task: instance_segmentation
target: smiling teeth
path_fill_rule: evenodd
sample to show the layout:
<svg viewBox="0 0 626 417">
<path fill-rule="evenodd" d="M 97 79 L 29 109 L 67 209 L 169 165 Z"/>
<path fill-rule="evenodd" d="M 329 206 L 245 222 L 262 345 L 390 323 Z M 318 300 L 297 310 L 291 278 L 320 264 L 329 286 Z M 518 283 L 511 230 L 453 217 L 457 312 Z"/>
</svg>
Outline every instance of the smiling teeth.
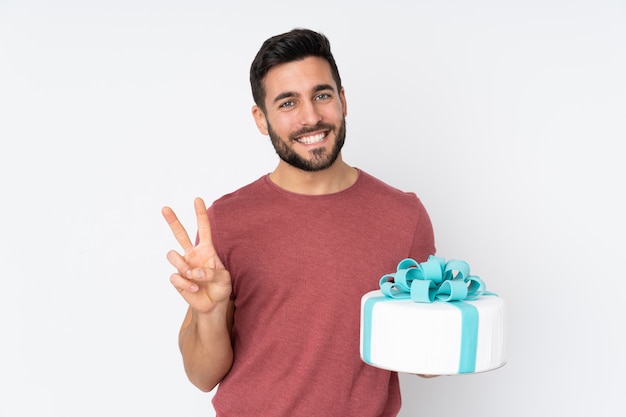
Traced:
<svg viewBox="0 0 626 417">
<path fill-rule="evenodd" d="M 298 142 L 305 144 L 312 144 L 320 142 L 324 139 L 326 135 L 324 133 L 320 133 L 320 134 L 312 136 L 304 137 L 297 139 Z"/>
</svg>

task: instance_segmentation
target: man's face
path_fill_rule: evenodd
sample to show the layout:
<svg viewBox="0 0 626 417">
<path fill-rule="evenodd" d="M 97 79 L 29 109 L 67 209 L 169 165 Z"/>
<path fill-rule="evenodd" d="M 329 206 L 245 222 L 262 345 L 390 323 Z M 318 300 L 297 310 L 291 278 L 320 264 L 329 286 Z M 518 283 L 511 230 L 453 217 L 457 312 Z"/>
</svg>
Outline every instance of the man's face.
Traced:
<svg viewBox="0 0 626 417">
<path fill-rule="evenodd" d="M 264 114 L 257 106 L 252 110 L 261 133 L 268 134 L 277 153 L 282 160 L 295 167 L 307 171 L 318 171 L 330 167 L 339 156 L 345 139 L 346 130 L 345 126 L 346 106 L 344 92 L 338 90 L 327 61 L 318 57 L 309 57 L 302 60 L 276 66 L 267 73 L 264 82 L 266 94 L 265 102 L 266 110 Z"/>
</svg>

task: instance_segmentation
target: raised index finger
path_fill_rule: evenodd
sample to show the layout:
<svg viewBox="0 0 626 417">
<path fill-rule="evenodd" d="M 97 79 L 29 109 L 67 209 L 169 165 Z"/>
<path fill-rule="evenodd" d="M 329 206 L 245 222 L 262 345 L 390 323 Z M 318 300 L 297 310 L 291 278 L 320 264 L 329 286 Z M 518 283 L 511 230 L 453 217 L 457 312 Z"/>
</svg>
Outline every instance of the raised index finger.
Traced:
<svg viewBox="0 0 626 417">
<path fill-rule="evenodd" d="M 166 220 L 176 239 L 182 247 L 185 252 L 189 251 L 193 246 L 193 244 L 190 239 L 187 232 L 179 220 L 174 212 L 171 208 L 167 206 L 162 208 L 162 214 L 165 219 Z"/>
</svg>

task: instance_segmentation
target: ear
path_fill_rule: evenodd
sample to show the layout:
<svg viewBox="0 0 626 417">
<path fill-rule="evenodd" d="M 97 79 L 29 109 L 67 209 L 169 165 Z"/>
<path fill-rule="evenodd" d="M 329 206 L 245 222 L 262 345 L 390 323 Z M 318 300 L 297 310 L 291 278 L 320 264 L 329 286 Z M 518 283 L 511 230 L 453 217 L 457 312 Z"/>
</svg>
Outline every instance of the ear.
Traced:
<svg viewBox="0 0 626 417">
<path fill-rule="evenodd" d="M 256 105 L 255 104 L 252 108 L 252 114 L 258 129 L 262 135 L 268 135 L 269 133 L 268 129 L 267 120 L 262 110 Z"/>
<path fill-rule="evenodd" d="M 340 100 L 342 105 L 343 111 L 343 116 L 346 117 L 347 115 L 347 103 L 345 95 L 345 91 L 343 87 L 342 88 L 340 92 Z"/>
</svg>

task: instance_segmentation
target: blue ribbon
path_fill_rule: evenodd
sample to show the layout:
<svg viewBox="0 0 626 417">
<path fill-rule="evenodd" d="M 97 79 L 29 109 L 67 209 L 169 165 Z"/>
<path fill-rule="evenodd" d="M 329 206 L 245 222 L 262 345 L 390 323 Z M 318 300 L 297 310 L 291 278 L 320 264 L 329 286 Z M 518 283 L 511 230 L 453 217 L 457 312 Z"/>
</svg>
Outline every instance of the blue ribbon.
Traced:
<svg viewBox="0 0 626 417">
<path fill-rule="evenodd" d="M 458 373 L 470 373 L 475 371 L 477 342 L 478 336 L 478 309 L 460 300 L 472 300 L 484 295 L 496 295 L 486 291 L 486 286 L 479 277 L 470 275 L 469 266 L 466 262 L 459 260 L 450 260 L 446 262 L 445 259 L 431 255 L 426 262 L 419 263 L 412 259 L 406 258 L 399 263 L 395 273 L 383 275 L 380 280 L 380 288 L 385 297 L 374 297 L 367 300 L 364 306 L 364 333 L 363 358 L 366 362 L 371 363 L 371 319 L 374 305 L 378 302 L 402 299 L 410 299 L 414 302 L 429 303 L 436 301 L 448 302 L 461 310 L 462 320 L 461 350 Z"/>
</svg>

